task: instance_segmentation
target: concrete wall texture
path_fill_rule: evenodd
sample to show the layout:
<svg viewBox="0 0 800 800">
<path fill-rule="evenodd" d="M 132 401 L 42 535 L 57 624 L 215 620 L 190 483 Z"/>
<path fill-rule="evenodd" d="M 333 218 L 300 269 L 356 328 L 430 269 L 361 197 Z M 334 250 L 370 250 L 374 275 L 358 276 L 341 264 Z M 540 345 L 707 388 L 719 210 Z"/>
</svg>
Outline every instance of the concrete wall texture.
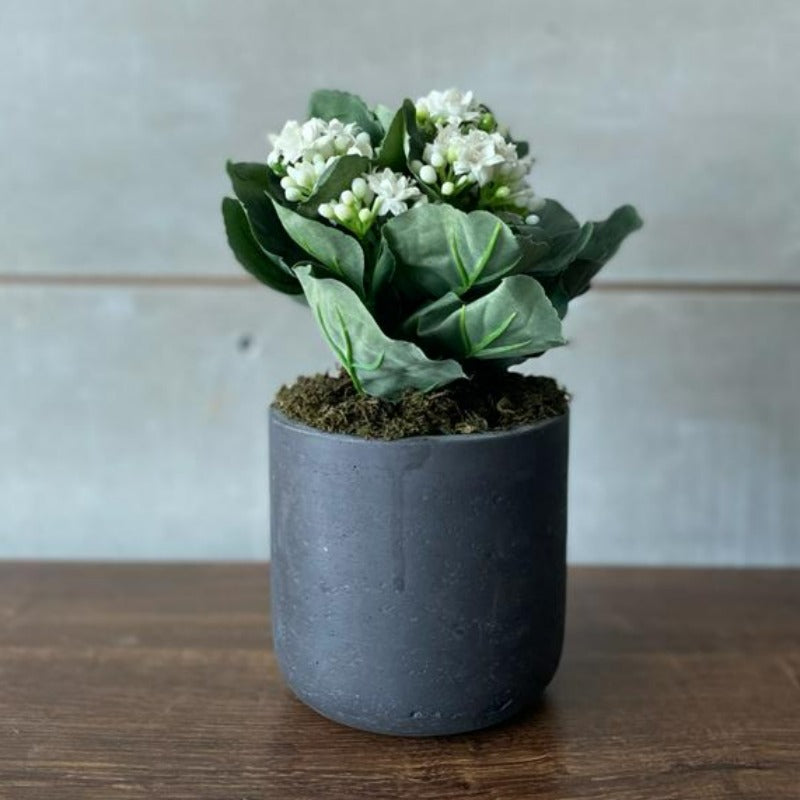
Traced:
<svg viewBox="0 0 800 800">
<path fill-rule="evenodd" d="M 574 392 L 570 543 L 573 562 L 753 564 L 800 564 L 800 87 L 800 5 L 794 0 L 675 0 L 659 3 L 628 0 L 496 0 L 492 4 L 412 0 L 399 4 L 171 0 L 5 0 L 0 5 L 0 388 L 0 557 L 113 558 L 263 558 L 269 555 L 265 408 L 274 390 L 298 374 L 333 367 L 332 359 L 303 307 L 246 280 L 226 248 L 219 215 L 226 157 L 256 161 L 266 157 L 265 133 L 304 113 L 308 92 L 320 86 L 346 88 L 388 105 L 451 84 L 472 89 L 533 146 L 537 192 L 559 198 L 580 217 L 598 218 L 626 200 L 636 204 L 647 222 L 566 319 L 571 344 L 531 365 L 562 380 Z"/>
</svg>

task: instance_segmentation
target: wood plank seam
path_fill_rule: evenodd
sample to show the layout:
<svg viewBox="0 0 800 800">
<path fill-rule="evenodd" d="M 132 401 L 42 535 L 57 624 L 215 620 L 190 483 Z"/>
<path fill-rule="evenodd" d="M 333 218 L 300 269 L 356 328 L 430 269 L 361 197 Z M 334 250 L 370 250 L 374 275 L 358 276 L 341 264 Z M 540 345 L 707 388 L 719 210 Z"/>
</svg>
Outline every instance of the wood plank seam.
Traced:
<svg viewBox="0 0 800 800">
<path fill-rule="evenodd" d="M 156 275 L 126 274 L 122 275 L 104 274 L 66 274 L 62 275 L 47 273 L 29 275 L 9 273 L 0 273 L 0 285 L 75 287 L 110 287 L 177 288 L 185 287 L 200 288 L 249 288 L 257 282 L 247 275 L 218 276 L 193 274 L 183 275 L 176 274 Z M 592 287 L 594 291 L 625 293 L 651 292 L 681 293 L 782 295 L 788 293 L 800 293 L 800 282 L 795 282 L 681 281 L 629 281 L 612 279 L 597 281 Z"/>
</svg>

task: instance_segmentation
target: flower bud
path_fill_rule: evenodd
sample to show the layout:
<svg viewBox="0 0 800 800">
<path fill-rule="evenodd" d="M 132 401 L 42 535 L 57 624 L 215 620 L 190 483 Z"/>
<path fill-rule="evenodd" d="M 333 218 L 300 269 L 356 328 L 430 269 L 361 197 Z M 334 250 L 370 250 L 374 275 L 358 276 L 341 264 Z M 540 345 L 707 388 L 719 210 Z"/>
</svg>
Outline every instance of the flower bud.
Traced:
<svg viewBox="0 0 800 800">
<path fill-rule="evenodd" d="M 423 163 L 419 160 L 415 159 L 410 162 L 410 166 L 413 172 L 419 173 L 423 166 Z"/>
<path fill-rule="evenodd" d="M 479 119 L 477 125 L 483 131 L 491 133 L 498 126 L 494 117 L 490 112 L 484 112 Z"/>
<path fill-rule="evenodd" d="M 304 185 L 311 187 L 314 185 L 317 175 L 314 164 L 302 163 L 299 168 L 299 182 Z"/>
<path fill-rule="evenodd" d="M 302 194 L 300 190 L 294 187 L 290 187 L 285 189 L 285 195 L 286 199 L 290 202 L 297 202 L 302 198 Z"/>
<path fill-rule="evenodd" d="M 455 189 L 454 183 L 447 181 L 442 185 L 441 189 L 441 193 L 446 196 L 452 195 Z"/>
<path fill-rule="evenodd" d="M 365 179 L 361 177 L 357 177 L 352 181 L 351 188 L 352 192 L 357 198 L 362 199 L 364 198 L 367 192 L 367 183 Z"/>
<path fill-rule="evenodd" d="M 529 214 L 525 219 L 526 224 L 531 225 L 537 225 L 540 221 L 540 217 L 535 214 Z"/>
<path fill-rule="evenodd" d="M 431 165 L 436 168 L 440 168 L 446 165 L 446 160 L 442 154 L 438 151 L 431 154 L 430 161 Z"/>
<path fill-rule="evenodd" d="M 341 193 L 340 199 L 341 203 L 351 206 L 356 204 L 356 198 L 353 192 L 349 190 L 346 190 Z"/>
<path fill-rule="evenodd" d="M 331 220 L 335 218 L 335 213 L 331 204 L 329 203 L 322 203 L 318 208 L 318 213 L 326 219 Z"/>
<path fill-rule="evenodd" d="M 346 205 L 339 203 L 334 206 L 334 212 L 337 219 L 342 222 L 347 222 L 354 216 L 354 212 L 352 208 Z"/>
<path fill-rule="evenodd" d="M 358 217 L 361 222 L 365 224 L 369 222 L 372 218 L 372 214 L 370 210 L 366 208 L 362 208 L 358 213 Z"/>
<path fill-rule="evenodd" d="M 429 184 L 434 184 L 437 180 L 437 176 L 436 172 L 432 166 L 428 165 L 423 165 L 419 171 L 420 178 L 424 183 Z"/>
<path fill-rule="evenodd" d="M 500 186 L 495 192 L 495 198 L 500 199 L 505 199 L 509 197 L 511 193 L 509 186 Z"/>
<path fill-rule="evenodd" d="M 317 146 L 317 149 L 322 158 L 326 161 L 336 155 L 333 143 L 330 137 L 324 137 Z"/>
</svg>

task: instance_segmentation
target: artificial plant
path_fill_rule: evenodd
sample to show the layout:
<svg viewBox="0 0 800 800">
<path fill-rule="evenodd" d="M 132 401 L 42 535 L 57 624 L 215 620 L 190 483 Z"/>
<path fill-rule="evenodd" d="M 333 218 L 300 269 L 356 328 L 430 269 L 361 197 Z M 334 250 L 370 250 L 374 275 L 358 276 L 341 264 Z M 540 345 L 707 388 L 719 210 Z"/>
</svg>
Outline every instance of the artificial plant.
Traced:
<svg viewBox="0 0 800 800">
<path fill-rule="evenodd" d="M 570 300 L 586 291 L 593 277 L 641 222 L 633 206 L 618 207 L 605 221 L 581 223 L 555 200 L 537 197 L 526 180 L 532 164 L 527 143 L 514 140 L 487 107 L 476 102 L 471 92 L 435 91 L 414 102 L 406 99 L 396 113 L 382 105 L 371 109 L 359 97 L 345 92 L 325 90 L 312 94 L 307 122 L 287 121 L 280 134 L 270 136 L 272 148 L 265 163 L 227 163 L 235 198 L 224 198 L 222 208 L 229 244 L 241 265 L 263 283 L 281 292 L 304 296 L 328 344 L 358 391 L 392 400 L 407 390 L 427 391 L 474 373 L 481 365 L 503 369 L 564 343 L 561 324 Z"/>
</svg>

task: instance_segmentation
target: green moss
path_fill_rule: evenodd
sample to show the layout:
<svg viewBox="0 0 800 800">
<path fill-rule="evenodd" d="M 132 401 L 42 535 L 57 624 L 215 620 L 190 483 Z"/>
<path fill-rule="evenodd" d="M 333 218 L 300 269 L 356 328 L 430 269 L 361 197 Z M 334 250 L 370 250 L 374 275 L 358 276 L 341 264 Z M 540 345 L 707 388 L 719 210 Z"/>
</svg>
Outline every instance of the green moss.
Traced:
<svg viewBox="0 0 800 800">
<path fill-rule="evenodd" d="M 324 431 L 378 439 L 398 439 L 411 436 L 456 434 L 503 430 L 541 421 L 564 414 L 567 410 L 569 398 L 566 392 L 551 378 L 499 371 L 474 376 L 471 380 L 459 380 L 439 389 L 426 393 L 408 391 L 396 403 L 357 393 L 347 375 L 332 376 L 321 374 L 300 377 L 295 383 L 281 388 L 274 401 L 275 407 L 292 419 Z"/>
</svg>

